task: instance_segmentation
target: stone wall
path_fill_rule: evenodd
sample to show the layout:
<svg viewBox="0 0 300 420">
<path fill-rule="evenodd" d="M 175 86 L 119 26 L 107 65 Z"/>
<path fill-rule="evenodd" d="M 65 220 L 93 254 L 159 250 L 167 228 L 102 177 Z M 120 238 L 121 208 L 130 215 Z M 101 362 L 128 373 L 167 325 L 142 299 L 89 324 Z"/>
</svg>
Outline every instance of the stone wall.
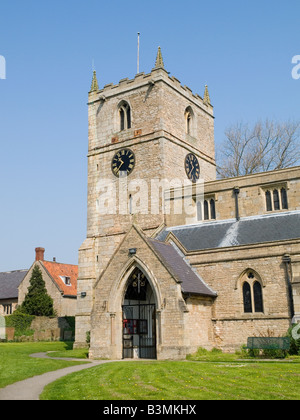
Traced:
<svg viewBox="0 0 300 420">
<path fill-rule="evenodd" d="M 63 317 L 54 318 L 42 317 L 35 317 L 30 326 L 28 330 L 34 330 L 34 335 L 15 336 L 15 328 L 7 328 L 7 340 L 11 341 L 63 341 L 63 340 L 70 341 L 74 340 L 74 335 L 72 332 L 72 328 L 67 319 Z"/>
<path fill-rule="evenodd" d="M 291 311 L 285 265 L 283 261 L 284 254 L 289 253 L 292 259 L 299 255 L 300 245 L 299 241 L 288 241 L 284 244 L 272 243 L 204 251 L 189 253 L 188 257 L 190 262 L 205 281 L 219 295 L 212 306 L 213 346 L 229 351 L 239 348 L 242 344 L 246 344 L 248 337 L 253 336 L 268 335 L 269 330 L 273 332 L 276 337 L 286 334 L 291 322 Z M 242 285 L 244 280 L 243 274 L 248 270 L 253 271 L 257 276 L 262 285 L 264 313 L 244 313 Z"/>
</svg>

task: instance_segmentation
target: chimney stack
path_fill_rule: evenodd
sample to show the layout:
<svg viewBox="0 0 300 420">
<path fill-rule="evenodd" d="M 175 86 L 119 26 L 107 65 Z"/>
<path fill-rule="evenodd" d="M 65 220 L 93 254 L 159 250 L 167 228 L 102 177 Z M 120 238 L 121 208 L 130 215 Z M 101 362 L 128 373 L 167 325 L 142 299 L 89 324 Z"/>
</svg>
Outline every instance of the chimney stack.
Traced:
<svg viewBox="0 0 300 420">
<path fill-rule="evenodd" d="M 44 255 L 45 249 L 40 247 L 39 247 L 35 249 L 36 255 L 36 261 L 44 261 Z"/>
</svg>

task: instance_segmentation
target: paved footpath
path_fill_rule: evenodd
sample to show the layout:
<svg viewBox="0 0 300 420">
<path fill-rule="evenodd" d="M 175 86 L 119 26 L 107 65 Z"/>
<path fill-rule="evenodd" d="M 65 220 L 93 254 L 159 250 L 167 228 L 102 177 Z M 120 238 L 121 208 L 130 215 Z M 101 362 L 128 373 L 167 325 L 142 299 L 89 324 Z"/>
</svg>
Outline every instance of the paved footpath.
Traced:
<svg viewBox="0 0 300 420">
<path fill-rule="evenodd" d="M 6 388 L 0 389 L 0 401 L 9 400 L 39 400 L 39 397 L 43 390 L 45 386 L 60 378 L 69 374 L 75 372 L 94 367 L 101 364 L 114 362 L 110 360 L 95 361 L 89 360 L 87 363 L 80 365 L 65 368 L 51 372 L 50 372 L 21 381 L 8 386 Z M 42 358 L 51 358 L 45 353 L 38 353 L 31 355 L 31 357 Z M 61 358 L 54 358 L 52 359 L 57 359 L 71 361 L 79 361 L 83 362 L 85 359 Z"/>
</svg>

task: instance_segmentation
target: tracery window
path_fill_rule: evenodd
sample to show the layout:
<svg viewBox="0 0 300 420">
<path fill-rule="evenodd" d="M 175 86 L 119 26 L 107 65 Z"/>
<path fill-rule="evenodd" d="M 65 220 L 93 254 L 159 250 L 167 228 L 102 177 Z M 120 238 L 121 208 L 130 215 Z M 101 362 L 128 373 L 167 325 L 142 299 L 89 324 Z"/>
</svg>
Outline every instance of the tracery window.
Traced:
<svg viewBox="0 0 300 420">
<path fill-rule="evenodd" d="M 250 270 L 243 276 L 242 283 L 243 301 L 244 313 L 264 313 L 263 296 L 262 284 L 257 274 Z"/>
</svg>

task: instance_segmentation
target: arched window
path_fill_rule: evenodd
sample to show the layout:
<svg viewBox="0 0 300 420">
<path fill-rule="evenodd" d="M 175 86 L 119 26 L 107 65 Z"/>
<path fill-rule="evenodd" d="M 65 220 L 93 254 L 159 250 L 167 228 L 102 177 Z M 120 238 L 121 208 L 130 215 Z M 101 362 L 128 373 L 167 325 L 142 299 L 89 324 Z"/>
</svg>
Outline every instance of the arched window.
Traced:
<svg viewBox="0 0 300 420">
<path fill-rule="evenodd" d="M 247 313 L 252 313 L 252 303 L 251 292 L 251 288 L 248 282 L 245 282 L 243 285 L 243 294 L 244 308 L 244 312 Z"/>
<path fill-rule="evenodd" d="M 191 118 L 192 118 L 190 113 L 188 113 L 187 116 L 187 134 L 190 134 L 191 130 Z"/>
<path fill-rule="evenodd" d="M 209 220 L 209 205 L 207 200 L 205 200 L 204 203 L 204 220 Z"/>
<path fill-rule="evenodd" d="M 210 203 L 211 219 L 214 220 L 216 219 L 215 201 L 216 200 L 212 199 L 211 198 Z"/>
<path fill-rule="evenodd" d="M 282 188 L 281 191 L 281 195 L 282 209 L 288 209 L 288 205 L 287 192 L 285 188 Z"/>
<path fill-rule="evenodd" d="M 261 284 L 257 281 L 256 280 L 253 286 L 254 301 L 255 307 L 255 312 L 263 312 L 263 301 L 262 292 L 262 288 Z"/>
<path fill-rule="evenodd" d="M 270 191 L 266 191 L 266 205 L 267 211 L 272 211 L 272 202 L 271 193 Z"/>
<path fill-rule="evenodd" d="M 131 127 L 131 111 L 130 107 L 128 103 L 124 101 L 123 100 L 119 106 L 119 111 L 120 127 L 120 131 L 121 131 L 132 128 Z"/>
<path fill-rule="evenodd" d="M 193 122 L 193 117 L 194 115 L 191 107 L 187 107 L 185 113 L 186 132 L 186 134 L 191 135 L 193 135 L 193 126 L 192 128 Z"/>
<path fill-rule="evenodd" d="M 197 204 L 197 219 L 198 221 L 202 221 L 203 220 L 202 211 L 202 206 L 201 201 L 198 201 Z"/>
<path fill-rule="evenodd" d="M 243 275 L 242 280 L 243 288 L 242 286 L 243 292 L 243 299 L 244 313 L 262 313 L 264 312 L 262 283 L 259 277 L 255 272 L 251 270 L 247 270 L 247 272 Z"/>
<path fill-rule="evenodd" d="M 280 210 L 280 207 L 279 194 L 277 189 L 276 188 L 273 192 L 274 208 L 274 210 Z"/>
</svg>

